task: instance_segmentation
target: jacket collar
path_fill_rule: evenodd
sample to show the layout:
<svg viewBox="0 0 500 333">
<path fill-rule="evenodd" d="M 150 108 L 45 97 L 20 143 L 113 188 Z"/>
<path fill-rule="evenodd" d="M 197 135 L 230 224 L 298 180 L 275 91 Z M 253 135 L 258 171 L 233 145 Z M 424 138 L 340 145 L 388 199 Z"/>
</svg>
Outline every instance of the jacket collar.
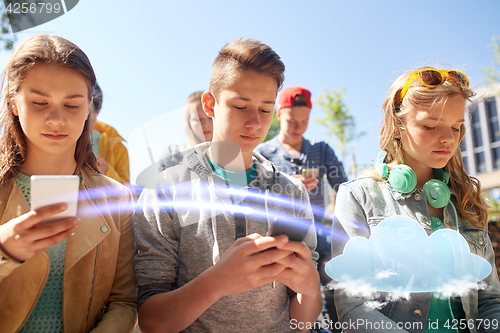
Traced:
<svg viewBox="0 0 500 333">
<path fill-rule="evenodd" d="M 265 189 L 271 189 L 271 187 L 278 184 L 280 175 L 276 167 L 269 161 L 260 154 L 254 151 L 253 154 L 258 177 L 250 184 L 250 187 Z M 201 178 L 206 178 L 210 175 L 216 175 L 211 168 L 205 156 L 210 145 L 210 142 L 205 142 L 198 145 L 184 157 L 183 164 L 192 170 Z"/>
<path fill-rule="evenodd" d="M 0 224 L 4 223 L 23 214 L 28 212 L 30 208 L 28 203 L 25 198 L 18 186 L 15 186 L 14 179 L 9 179 L 2 187 L 0 193 L 0 209 L 2 209 L 0 216 Z"/>
<path fill-rule="evenodd" d="M 412 199 L 419 193 L 421 200 L 427 200 L 423 198 L 426 196 L 424 189 L 415 189 L 409 193 L 405 194 L 402 194 L 391 187 L 387 180 L 384 180 L 382 183 L 383 185 L 388 187 L 395 201 L 402 201 Z M 447 204 L 444 208 L 444 221 L 449 220 L 453 221 L 452 225 L 454 226 L 458 219 L 459 225 L 463 223 L 460 217 L 455 214 L 455 209 L 451 206 L 457 204 L 456 193 L 451 187 L 449 187 L 450 191 L 450 199 L 453 205 Z M 452 229 L 456 229 L 456 227 L 451 227 Z M 450 224 L 449 222 L 445 224 Z"/>
</svg>

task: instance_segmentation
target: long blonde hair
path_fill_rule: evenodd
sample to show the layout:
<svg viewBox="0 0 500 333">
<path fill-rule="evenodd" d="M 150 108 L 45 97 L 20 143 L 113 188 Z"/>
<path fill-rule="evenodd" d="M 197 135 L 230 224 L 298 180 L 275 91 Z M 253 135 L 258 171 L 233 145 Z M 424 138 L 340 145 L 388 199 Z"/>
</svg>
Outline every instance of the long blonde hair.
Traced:
<svg viewBox="0 0 500 333">
<path fill-rule="evenodd" d="M 25 73 L 31 67 L 39 63 L 48 63 L 60 65 L 73 70 L 83 75 L 87 81 L 89 92 L 88 99 L 91 100 L 96 81 L 95 75 L 89 59 L 79 47 L 67 40 L 61 37 L 43 34 L 31 37 L 19 46 L 10 59 L 3 73 L 1 90 L 2 94 L 2 108 L 0 112 L 0 124 L 1 128 L 0 139 L 0 187 L 8 179 L 15 177 L 25 159 L 27 146 L 26 137 L 21 127 L 18 117 L 13 114 L 14 97 L 23 81 Z M 74 174 L 78 174 L 84 166 L 97 173 L 97 163 L 91 147 L 90 136 L 91 129 L 87 118 L 82 134 L 77 142 L 74 156 L 77 164 Z"/>
<path fill-rule="evenodd" d="M 398 164 L 404 164 L 403 150 L 401 140 L 397 138 L 397 133 L 404 133 L 405 129 L 403 119 L 405 114 L 423 107 L 431 109 L 446 103 L 448 99 L 458 95 L 469 101 L 475 94 L 469 87 L 461 88 L 447 80 L 442 85 L 432 88 L 425 87 L 418 79 L 414 79 L 402 101 L 399 103 L 399 95 L 406 82 L 415 71 L 432 67 L 420 67 L 409 70 L 398 77 L 391 86 L 382 105 L 383 115 L 380 144 L 381 149 L 387 153 L 386 162 L 390 169 Z M 445 167 L 450 174 L 449 185 L 453 191 L 458 201 L 457 211 L 458 215 L 475 227 L 483 228 L 487 221 L 487 206 L 482 197 L 480 183 L 476 178 L 466 175 L 460 150 L 458 148 Z M 382 179 L 376 169 L 365 171 L 364 174 L 378 180 Z M 465 134 L 465 125 L 461 124 L 460 129 L 460 143 Z"/>
</svg>

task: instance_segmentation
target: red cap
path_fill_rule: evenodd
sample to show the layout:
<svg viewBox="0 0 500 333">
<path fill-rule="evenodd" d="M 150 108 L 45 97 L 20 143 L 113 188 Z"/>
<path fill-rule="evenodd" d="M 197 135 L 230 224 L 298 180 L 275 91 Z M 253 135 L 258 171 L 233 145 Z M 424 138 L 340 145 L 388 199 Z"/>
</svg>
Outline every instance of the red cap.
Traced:
<svg viewBox="0 0 500 333">
<path fill-rule="evenodd" d="M 294 100 L 297 95 L 303 95 L 306 99 L 306 103 L 308 108 L 312 108 L 311 97 L 311 92 L 303 87 L 296 86 L 292 87 L 288 87 L 282 90 L 279 96 L 278 101 L 277 110 L 294 106 Z"/>
</svg>

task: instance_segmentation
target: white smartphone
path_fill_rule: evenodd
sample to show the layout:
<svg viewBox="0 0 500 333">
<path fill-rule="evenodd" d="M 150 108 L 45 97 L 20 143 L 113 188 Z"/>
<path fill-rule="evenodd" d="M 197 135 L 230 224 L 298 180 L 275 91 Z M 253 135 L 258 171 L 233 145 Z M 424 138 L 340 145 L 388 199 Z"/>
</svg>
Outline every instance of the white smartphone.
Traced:
<svg viewBox="0 0 500 333">
<path fill-rule="evenodd" d="M 58 203 L 66 203 L 68 207 L 65 211 L 56 214 L 41 222 L 42 225 L 59 221 L 67 218 L 76 216 L 77 210 L 78 194 L 80 181 L 79 176 L 61 176 L 33 175 L 31 178 L 31 187 L 30 191 L 31 199 L 31 210 Z"/>
<path fill-rule="evenodd" d="M 303 168 L 301 172 L 302 176 L 306 178 L 312 177 L 313 178 L 317 178 L 319 170 L 318 168 Z"/>
</svg>

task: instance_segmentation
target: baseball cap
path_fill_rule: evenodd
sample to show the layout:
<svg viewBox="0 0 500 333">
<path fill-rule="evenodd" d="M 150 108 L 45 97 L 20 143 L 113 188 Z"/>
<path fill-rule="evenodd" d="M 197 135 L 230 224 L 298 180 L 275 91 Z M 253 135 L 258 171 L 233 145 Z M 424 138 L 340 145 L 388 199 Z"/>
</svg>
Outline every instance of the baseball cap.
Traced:
<svg viewBox="0 0 500 333">
<path fill-rule="evenodd" d="M 312 109 L 311 96 L 311 92 L 303 87 L 297 86 L 289 87 L 283 89 L 279 95 L 277 109 L 287 108 L 295 106 L 294 102 L 297 95 L 303 95 L 306 100 L 306 106 Z"/>
</svg>

